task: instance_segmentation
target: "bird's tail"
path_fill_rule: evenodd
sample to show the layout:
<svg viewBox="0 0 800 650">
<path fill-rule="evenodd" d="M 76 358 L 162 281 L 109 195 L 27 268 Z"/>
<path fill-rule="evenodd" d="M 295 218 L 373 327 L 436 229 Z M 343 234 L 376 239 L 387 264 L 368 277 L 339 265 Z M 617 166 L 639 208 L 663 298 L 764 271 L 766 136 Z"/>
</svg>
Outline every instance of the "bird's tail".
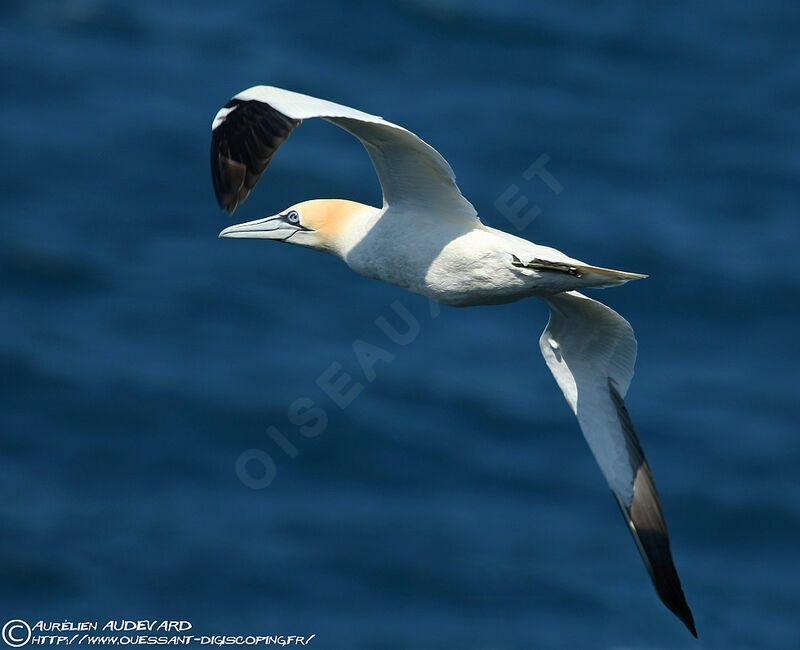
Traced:
<svg viewBox="0 0 800 650">
<path fill-rule="evenodd" d="M 647 278 L 649 276 L 642 274 L 586 265 L 579 265 L 575 267 L 580 277 L 587 283 L 582 286 L 600 287 L 600 288 L 620 285 L 632 280 Z"/>
<path fill-rule="evenodd" d="M 623 284 L 631 280 L 647 278 L 647 275 L 593 266 L 575 260 L 554 262 L 539 258 L 524 264 L 515 256 L 512 264 L 538 271 L 544 275 L 550 271 L 561 276 L 558 283 L 562 290 L 578 289 L 588 287 L 597 287 L 601 288 Z M 574 286 L 564 287 L 564 275 L 572 276 L 574 280 Z"/>
</svg>

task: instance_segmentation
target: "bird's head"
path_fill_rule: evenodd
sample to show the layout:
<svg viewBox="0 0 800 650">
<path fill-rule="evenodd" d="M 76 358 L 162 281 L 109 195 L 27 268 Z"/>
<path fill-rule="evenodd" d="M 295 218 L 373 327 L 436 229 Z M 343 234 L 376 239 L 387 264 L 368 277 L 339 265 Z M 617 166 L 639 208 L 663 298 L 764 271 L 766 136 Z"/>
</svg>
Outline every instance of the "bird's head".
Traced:
<svg viewBox="0 0 800 650">
<path fill-rule="evenodd" d="M 218 235 L 222 238 L 244 238 L 267 239 L 299 245 L 336 254 L 342 254 L 353 234 L 353 224 L 377 209 L 366 205 L 352 201 L 340 199 L 316 199 L 295 204 L 275 215 L 260 219 L 230 226 Z"/>
</svg>

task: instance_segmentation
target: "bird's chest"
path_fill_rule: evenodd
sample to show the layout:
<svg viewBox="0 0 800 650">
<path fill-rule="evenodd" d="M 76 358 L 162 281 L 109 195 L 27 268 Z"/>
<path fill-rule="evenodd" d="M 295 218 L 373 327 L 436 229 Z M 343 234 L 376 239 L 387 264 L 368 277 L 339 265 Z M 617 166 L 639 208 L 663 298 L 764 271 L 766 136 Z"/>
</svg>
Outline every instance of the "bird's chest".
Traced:
<svg viewBox="0 0 800 650">
<path fill-rule="evenodd" d="M 414 291 L 423 281 L 431 266 L 435 264 L 443 249 L 437 238 L 429 237 L 431 233 L 414 229 L 401 229 L 379 224 L 368 233 L 350 252 L 346 258 L 348 265 L 360 274 Z"/>
<path fill-rule="evenodd" d="M 525 287 L 511 263 L 511 255 L 481 231 L 459 225 L 423 225 L 410 230 L 406 228 L 401 230 L 387 226 L 373 229 L 348 255 L 347 262 L 358 273 L 396 285 L 446 304 L 465 305 L 497 303 L 517 299 L 511 296 Z"/>
</svg>

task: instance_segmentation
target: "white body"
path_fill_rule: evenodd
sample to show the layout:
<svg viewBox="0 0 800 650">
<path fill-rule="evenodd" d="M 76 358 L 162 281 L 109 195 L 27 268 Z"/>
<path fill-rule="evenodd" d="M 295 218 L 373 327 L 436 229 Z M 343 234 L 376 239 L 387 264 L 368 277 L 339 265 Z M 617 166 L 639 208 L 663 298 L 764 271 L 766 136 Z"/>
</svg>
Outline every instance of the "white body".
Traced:
<svg viewBox="0 0 800 650">
<path fill-rule="evenodd" d="M 599 283 L 587 274 L 580 278 L 564 274 L 545 273 L 512 264 L 515 258 L 524 263 L 537 259 L 583 266 L 583 262 L 569 257 L 558 251 L 483 225 L 458 218 L 443 218 L 438 215 L 420 215 L 389 206 L 363 217 L 352 225 L 343 235 L 341 256 L 353 270 L 363 275 L 393 284 L 451 306 L 465 306 L 508 303 L 525 297 L 561 292 Z"/>
</svg>

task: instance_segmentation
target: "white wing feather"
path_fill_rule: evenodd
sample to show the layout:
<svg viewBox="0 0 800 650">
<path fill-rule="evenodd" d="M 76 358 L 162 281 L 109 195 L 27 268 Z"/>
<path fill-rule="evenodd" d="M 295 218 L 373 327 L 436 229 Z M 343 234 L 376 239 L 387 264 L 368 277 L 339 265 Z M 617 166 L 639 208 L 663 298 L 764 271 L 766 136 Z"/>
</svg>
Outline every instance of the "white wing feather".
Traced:
<svg viewBox="0 0 800 650">
<path fill-rule="evenodd" d="M 412 212 L 415 206 L 425 206 L 428 212 L 442 212 L 443 216 L 460 217 L 479 222 L 473 206 L 460 192 L 450 165 L 436 150 L 410 131 L 376 116 L 339 104 L 279 88 L 260 85 L 248 89 L 236 95 L 233 100 L 261 102 L 289 118 L 299 120 L 317 117 L 325 119 L 349 132 L 360 140 L 366 149 L 377 172 L 384 197 L 384 205 L 401 206 Z M 230 113 L 229 109 L 222 109 L 214 121 L 215 129 Z"/>
<path fill-rule="evenodd" d="M 658 594 L 667 607 L 681 619 L 693 635 L 697 636 L 692 614 L 687 602 L 672 558 L 666 524 L 652 474 L 624 403 L 624 398 L 633 375 L 637 346 L 631 325 L 612 309 L 577 292 L 567 292 L 545 298 L 551 310 L 550 320 L 540 339 L 540 347 L 547 364 L 576 416 L 585 438 L 616 499 Z"/>
<path fill-rule="evenodd" d="M 617 409 L 609 393 L 609 378 L 613 381 L 620 396 L 624 398 L 632 378 L 637 351 L 637 345 L 631 325 L 612 309 L 577 292 L 569 292 L 555 295 L 547 299 L 551 312 L 550 320 L 540 339 L 541 351 L 569 405 L 577 417 L 582 431 L 611 489 L 630 505 L 634 475 Z"/>
</svg>

